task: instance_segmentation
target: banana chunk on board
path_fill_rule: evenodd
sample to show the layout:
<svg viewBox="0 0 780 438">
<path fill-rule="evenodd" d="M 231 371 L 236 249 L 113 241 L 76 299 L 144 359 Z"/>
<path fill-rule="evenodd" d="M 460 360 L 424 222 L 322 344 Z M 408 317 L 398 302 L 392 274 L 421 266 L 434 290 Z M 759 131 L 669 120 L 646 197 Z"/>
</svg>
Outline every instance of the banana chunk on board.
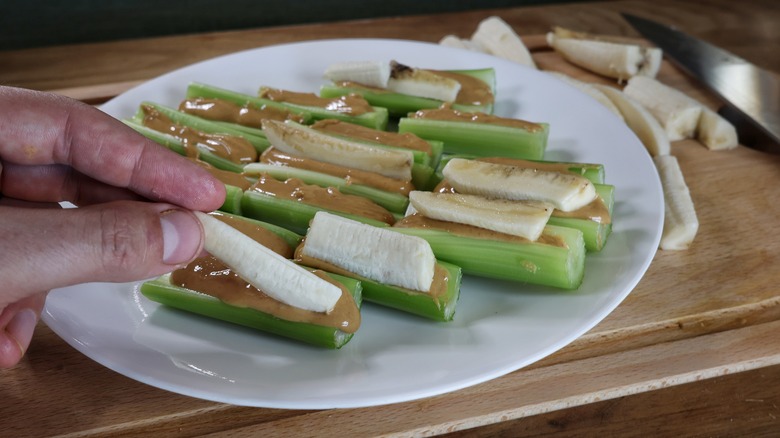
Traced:
<svg viewBox="0 0 780 438">
<path fill-rule="evenodd" d="M 664 250 L 683 250 L 689 248 L 698 232 L 699 224 L 692 199 L 676 157 L 669 155 L 654 157 L 654 161 L 660 177 L 663 189 L 665 203 L 663 232 L 659 247 Z"/>
</svg>

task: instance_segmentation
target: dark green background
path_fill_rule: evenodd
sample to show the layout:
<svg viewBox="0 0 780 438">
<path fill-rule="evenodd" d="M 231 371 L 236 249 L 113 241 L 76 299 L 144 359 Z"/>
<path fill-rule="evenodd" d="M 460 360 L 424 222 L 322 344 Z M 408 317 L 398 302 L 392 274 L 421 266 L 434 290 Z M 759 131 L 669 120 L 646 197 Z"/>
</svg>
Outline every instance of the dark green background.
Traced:
<svg viewBox="0 0 780 438">
<path fill-rule="evenodd" d="M 339 0 L 283 0 L 279 1 L 241 0 L 218 1 L 202 0 L 167 1 L 163 0 L 27 0 L 0 0 L 0 50 L 64 44 L 225 30 L 332 21 L 493 8 L 557 2 L 553 0 L 462 0 L 452 1 L 396 0 L 374 1 Z"/>
</svg>

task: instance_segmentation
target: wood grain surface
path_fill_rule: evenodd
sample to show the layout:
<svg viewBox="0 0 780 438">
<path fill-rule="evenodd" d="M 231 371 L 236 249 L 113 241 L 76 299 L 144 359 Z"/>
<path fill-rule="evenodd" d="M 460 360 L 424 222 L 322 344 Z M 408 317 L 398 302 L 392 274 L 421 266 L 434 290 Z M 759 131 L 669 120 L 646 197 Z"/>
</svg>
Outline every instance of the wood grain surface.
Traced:
<svg viewBox="0 0 780 438">
<path fill-rule="evenodd" d="M 775 340 L 780 324 L 780 202 L 780 157 L 743 148 L 713 153 L 690 139 L 672 144 L 692 194 L 701 226 L 690 251 L 659 251 L 644 278 L 626 300 L 597 327 L 559 352 L 527 368 L 474 387 L 428 399 L 375 408 L 315 411 L 244 408 L 189 398 L 147 386 L 113 372 L 82 356 L 41 324 L 26 359 L 18 367 L 0 372 L 0 436 L 137 436 L 189 436 L 228 433 L 232 436 L 426 436 L 449 433 L 454 436 L 537 436 L 555 433 L 564 436 L 696 436 L 771 435 L 779 429 L 777 399 L 780 387 L 780 345 Z M 620 10 L 678 25 L 764 67 L 779 71 L 780 13 L 775 1 L 676 1 L 663 0 L 583 3 L 254 30 L 4 52 L 0 52 L 0 83 L 59 92 L 96 104 L 146 79 L 196 61 L 239 50 L 271 44 L 319 38 L 374 37 L 437 41 L 446 34 L 469 35 L 481 19 L 498 14 L 523 34 L 540 68 L 565 72 L 585 80 L 608 82 L 566 63 L 544 45 L 541 34 L 556 24 L 589 31 L 637 36 L 617 14 Z M 658 78 L 716 108 L 718 99 L 666 62 Z"/>
</svg>

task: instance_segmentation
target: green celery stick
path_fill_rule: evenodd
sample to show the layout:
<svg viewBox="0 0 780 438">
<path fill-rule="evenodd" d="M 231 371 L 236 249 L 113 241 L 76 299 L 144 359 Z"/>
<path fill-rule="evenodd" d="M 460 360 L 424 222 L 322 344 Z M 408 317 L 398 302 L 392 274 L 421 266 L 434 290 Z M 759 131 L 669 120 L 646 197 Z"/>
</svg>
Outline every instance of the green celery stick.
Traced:
<svg viewBox="0 0 780 438">
<path fill-rule="evenodd" d="M 318 346 L 333 349 L 339 349 L 347 343 L 353 337 L 353 333 L 347 333 L 335 328 L 306 323 L 287 321 L 261 311 L 229 305 L 214 297 L 188 289 L 171 285 L 170 280 L 170 273 L 156 279 L 143 283 L 140 290 L 146 298 L 164 305 L 197 314 L 260 330 Z M 349 278 L 332 274 L 328 274 L 347 288 L 357 304 L 361 305 L 362 289 L 360 282 Z"/>
<path fill-rule="evenodd" d="M 420 237 L 429 242 L 438 260 L 449 262 L 461 267 L 464 274 L 523 282 L 572 290 L 578 288 L 584 275 L 585 248 L 582 232 L 577 229 L 547 225 L 544 233 L 553 236 L 560 236 L 566 243 L 565 248 L 536 242 L 518 243 L 461 236 L 440 230 L 394 227 L 395 231 Z"/>
<path fill-rule="evenodd" d="M 444 152 L 448 154 L 462 154 L 482 157 L 495 156 L 533 160 L 539 160 L 543 159 L 549 133 L 549 125 L 545 123 L 539 123 L 544 128 L 536 133 L 520 128 L 473 122 L 409 118 L 405 117 L 399 120 L 398 132 L 411 132 L 427 140 L 438 140 L 444 142 Z"/>
<path fill-rule="evenodd" d="M 358 221 L 376 226 L 384 227 L 389 225 L 380 221 L 307 204 L 290 199 L 284 199 L 254 191 L 248 189 L 242 197 L 242 211 L 245 216 L 280 226 L 287 229 L 300 234 L 305 234 L 311 220 L 318 211 L 322 210 Z"/>
<path fill-rule="evenodd" d="M 225 201 L 219 209 L 221 211 L 238 215 L 241 215 L 241 199 L 243 195 L 243 190 L 239 187 L 234 186 L 226 184 L 225 186 L 226 190 L 226 196 Z"/>
<path fill-rule="evenodd" d="M 133 119 L 141 125 L 144 115 L 142 106 L 149 106 L 153 108 L 169 118 L 173 123 L 186 126 L 196 130 L 211 134 L 220 134 L 241 137 L 248 141 L 252 144 L 259 154 L 269 147 L 270 143 L 266 138 L 262 131 L 256 129 L 250 132 L 245 129 L 240 129 L 241 125 L 222 122 L 217 122 L 192 115 L 158 104 L 150 102 L 143 102 Z"/>
<path fill-rule="evenodd" d="M 254 175 L 267 174 L 276 179 L 283 180 L 291 178 L 297 178 L 308 184 L 316 185 L 322 187 L 337 187 L 342 193 L 360 196 L 370 199 L 379 205 L 392 212 L 401 214 L 405 212 L 409 202 L 407 197 L 399 193 L 395 193 L 360 184 L 352 183 L 343 178 L 338 177 L 314 171 L 287 166 L 280 166 L 262 163 L 252 163 L 245 166 L 244 171 L 246 175 Z"/>
<path fill-rule="evenodd" d="M 440 107 L 444 102 L 434 99 L 418 97 L 360 86 L 342 87 L 335 85 L 325 85 L 320 88 L 320 96 L 330 98 L 342 96 L 349 94 L 360 94 L 372 105 L 387 108 L 392 117 L 403 117 L 409 113 L 422 109 L 431 109 Z M 491 68 L 464 70 L 451 70 L 451 72 L 465 74 L 479 79 L 488 84 L 495 95 L 495 71 Z M 480 105 L 452 104 L 452 108 L 464 111 L 478 111 L 492 113 L 494 103 Z"/>
<path fill-rule="evenodd" d="M 604 224 L 587 219 L 564 217 L 556 217 L 555 210 L 547 223 L 553 225 L 574 228 L 582 231 L 585 244 L 586 250 L 591 251 L 600 251 L 606 243 L 609 235 L 612 229 L 612 223 Z M 604 202 L 610 214 L 612 214 L 614 203 L 614 186 L 603 184 L 594 184 L 597 192 Z"/>
<path fill-rule="evenodd" d="M 124 123 L 146 137 L 168 148 L 181 155 L 186 155 L 185 148 L 180 140 L 172 136 L 150 129 L 131 120 L 125 120 Z M 199 159 L 214 166 L 219 169 L 239 173 L 243 172 L 243 166 L 232 162 L 216 155 L 206 150 L 200 150 L 199 155 Z"/>
<path fill-rule="evenodd" d="M 249 103 L 257 107 L 268 106 L 286 110 L 304 116 L 304 123 L 310 123 L 317 120 L 328 119 L 336 119 L 376 129 L 385 129 L 388 121 L 388 114 L 386 108 L 374 107 L 374 111 L 357 116 L 353 116 L 319 107 L 298 105 L 275 101 L 232 91 L 201 83 L 191 83 L 187 88 L 187 98 L 195 98 L 199 97 L 221 99 L 241 105 Z"/>
<path fill-rule="evenodd" d="M 363 288 L 363 298 L 367 301 L 434 320 L 444 322 L 451 321 L 454 316 L 460 293 L 460 286 L 462 275 L 460 267 L 449 263 L 438 261 L 439 266 L 447 271 L 449 280 L 446 295 L 434 298 L 428 294 L 399 287 L 379 283 L 375 281 L 356 276 L 354 278 L 361 281 Z"/>
</svg>

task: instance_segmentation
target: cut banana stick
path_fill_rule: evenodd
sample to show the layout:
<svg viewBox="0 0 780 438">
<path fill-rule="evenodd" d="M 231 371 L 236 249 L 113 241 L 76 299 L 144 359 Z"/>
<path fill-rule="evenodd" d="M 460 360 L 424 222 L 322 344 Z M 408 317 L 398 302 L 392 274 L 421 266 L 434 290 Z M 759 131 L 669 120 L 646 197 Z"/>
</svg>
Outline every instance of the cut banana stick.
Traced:
<svg viewBox="0 0 780 438">
<path fill-rule="evenodd" d="M 702 105 L 698 102 L 683 93 L 652 78 L 638 76 L 630 79 L 622 91 L 646 108 L 661 124 L 664 128 L 670 141 L 675 141 L 694 137 L 702 111 Z"/>
<path fill-rule="evenodd" d="M 412 178 L 413 152 L 406 150 L 392 150 L 373 146 L 325 134 L 296 123 L 287 123 L 270 120 L 263 120 L 263 129 L 268 139 L 274 147 L 283 152 L 306 157 L 318 161 L 345 166 L 376 173 L 389 177 L 408 181 Z"/>
<path fill-rule="evenodd" d="M 383 88 L 387 87 L 391 72 L 389 63 L 385 61 L 349 61 L 330 65 L 324 73 L 324 77 L 334 82 L 350 81 L 369 86 Z"/>
<path fill-rule="evenodd" d="M 678 161 L 674 156 L 667 155 L 654 158 L 662 183 L 665 202 L 665 218 L 660 246 L 663 250 L 680 250 L 687 249 L 693 241 L 698 230 L 699 224 L 689 190 L 684 180 Z"/>
<path fill-rule="evenodd" d="M 486 198 L 482 196 L 461 194 L 412 191 L 409 196 L 410 204 L 415 210 L 428 218 L 470 225 L 502 233 L 523 237 L 532 241 L 536 241 L 542 233 L 553 211 L 553 207 L 545 203 Z"/>
<path fill-rule="evenodd" d="M 387 89 L 399 93 L 414 96 L 440 100 L 446 102 L 454 102 L 456 99 L 461 87 L 460 82 L 450 78 L 439 75 L 427 70 L 413 68 L 394 61 L 390 63 L 391 73 L 390 78 L 387 85 Z"/>
<path fill-rule="evenodd" d="M 536 65 L 532 58 L 530 53 L 525 45 L 520 38 L 510 26 L 503 20 L 496 16 L 492 16 L 481 21 L 473 35 L 471 37 L 471 41 L 484 52 L 530 67 L 536 68 Z"/>
<path fill-rule="evenodd" d="M 429 244 L 423 239 L 398 233 L 389 229 L 371 226 L 325 212 L 318 212 L 312 221 L 302 249 L 303 255 L 330 263 L 355 274 L 383 283 L 402 287 L 418 291 L 429 291 L 433 280 L 436 260 Z"/>
<path fill-rule="evenodd" d="M 570 76 L 559 72 L 549 71 L 548 73 L 560 79 L 592 97 L 616 115 L 623 121 L 623 116 L 619 109 L 615 105 L 603 92 L 595 87 L 591 84 L 575 79 Z"/>
<path fill-rule="evenodd" d="M 638 74 L 640 66 L 643 62 L 643 57 L 639 46 L 619 44 L 601 41 L 584 40 L 558 37 L 553 33 L 547 33 L 548 44 L 564 57 L 567 61 L 593 72 L 604 76 L 621 80 L 625 80 Z"/>
<path fill-rule="evenodd" d="M 476 44 L 469 40 L 458 37 L 454 35 L 447 35 L 439 41 L 439 44 L 446 47 L 450 47 L 464 49 L 481 52 L 482 51 Z"/>
<path fill-rule="evenodd" d="M 711 150 L 718 150 L 733 149 L 739 145 L 736 129 L 732 124 L 715 112 L 703 106 L 702 113 L 697 128 L 697 139 Z"/>
<path fill-rule="evenodd" d="M 459 158 L 452 158 L 442 170 L 445 179 L 457 192 L 511 200 L 525 200 L 546 202 L 562 211 L 568 212 L 581 208 L 593 201 L 597 196 L 594 185 L 585 178 L 578 175 L 533 169 Z"/>
<path fill-rule="evenodd" d="M 241 277 L 253 286 L 275 299 L 288 305 L 310 311 L 328 313 L 334 308 L 342 293 L 338 287 L 320 278 L 289 260 L 275 253 L 234 228 L 204 213 L 194 212 L 204 228 L 205 242 L 205 250 L 229 266 Z"/>
<path fill-rule="evenodd" d="M 652 156 L 667 155 L 670 153 L 670 144 L 666 133 L 654 116 L 647 111 L 644 107 L 621 91 L 609 86 L 594 84 L 593 86 L 600 90 L 616 105 L 623 115 L 624 119 L 629 127 L 637 136 Z"/>
</svg>

